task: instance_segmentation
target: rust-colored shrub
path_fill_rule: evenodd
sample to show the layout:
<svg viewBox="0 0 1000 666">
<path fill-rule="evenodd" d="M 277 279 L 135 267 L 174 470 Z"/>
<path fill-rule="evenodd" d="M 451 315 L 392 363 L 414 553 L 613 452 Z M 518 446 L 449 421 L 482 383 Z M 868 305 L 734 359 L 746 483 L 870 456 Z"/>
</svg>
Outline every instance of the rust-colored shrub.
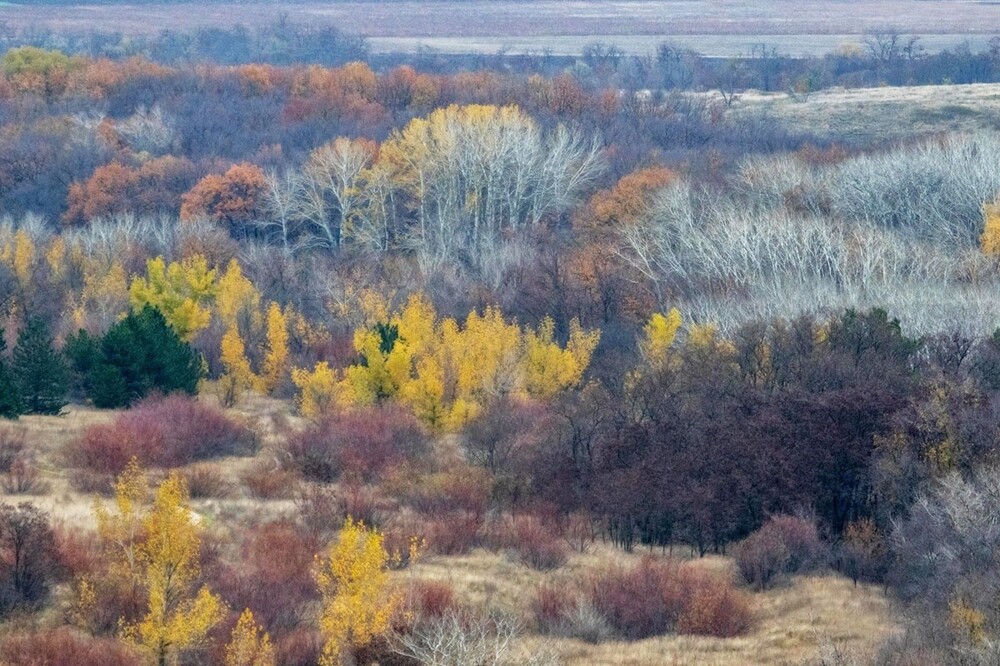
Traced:
<svg viewBox="0 0 1000 666">
<path fill-rule="evenodd" d="M 278 666 L 315 666 L 319 661 L 324 639 L 315 629 L 301 627 L 275 639 L 276 662 Z"/>
<path fill-rule="evenodd" d="M 586 587 L 586 596 L 590 603 L 621 637 L 635 640 L 672 632 L 725 636 L 739 635 L 751 626 L 752 616 L 747 597 L 735 590 L 729 581 L 671 562 L 658 562 L 647 558 L 631 569 L 614 569 L 593 574 Z"/>
<path fill-rule="evenodd" d="M 755 589 L 765 589 L 775 584 L 783 575 L 811 570 L 823 564 L 829 558 L 828 549 L 820 539 L 814 522 L 803 518 L 786 515 L 780 515 L 771 518 L 758 530 L 739 543 L 734 550 L 736 564 L 744 580 Z"/>
<path fill-rule="evenodd" d="M 63 524 L 55 524 L 53 528 L 58 560 L 68 577 L 74 579 L 84 576 L 96 571 L 104 562 L 104 557 L 100 540 L 95 532 L 76 527 Z"/>
<path fill-rule="evenodd" d="M 140 464 L 147 467 L 173 467 L 219 456 L 253 454 L 259 447 L 259 437 L 250 427 L 229 417 L 220 411 L 200 403 L 194 399 L 177 395 L 162 398 L 150 399 L 121 414 L 111 424 L 100 424 L 89 427 L 71 447 L 69 457 L 76 466 L 110 477 L 121 472 L 132 457 L 137 458 Z"/>
<path fill-rule="evenodd" d="M 308 480 L 330 482 L 345 477 L 353 481 L 370 482 L 380 479 L 388 471 L 406 462 L 417 463 L 428 453 L 429 440 L 412 413 L 396 405 L 387 405 L 365 410 L 355 410 L 331 414 L 316 424 L 302 431 L 289 434 L 284 445 L 290 466 Z"/>
<path fill-rule="evenodd" d="M 746 594 L 733 588 L 729 582 L 700 572 L 688 572 L 684 578 L 687 589 L 688 600 L 676 621 L 676 631 L 681 634 L 702 635 L 726 638 L 741 635 L 749 629 L 753 621 L 753 616 L 750 600 Z"/>
<path fill-rule="evenodd" d="M 428 549 L 438 554 L 445 555 L 455 555 L 467 553 L 479 545 L 479 534 L 482 521 L 478 515 L 464 512 L 453 512 L 441 515 L 427 521 L 425 531 Z"/>
<path fill-rule="evenodd" d="M 287 633 L 304 621 L 318 593 L 312 575 L 313 559 L 322 546 L 316 539 L 291 521 L 279 520 L 261 525 L 250 532 L 244 542 L 239 562 L 227 567 L 221 567 L 216 581 L 212 582 L 211 588 L 222 595 L 232 608 L 250 608 L 258 622 L 274 636 Z"/>
<path fill-rule="evenodd" d="M 459 511 L 480 515 L 484 514 L 489 506 L 493 483 L 491 475 L 481 467 L 457 464 L 440 471 L 428 474 L 406 473 L 388 479 L 386 485 L 387 489 L 416 510 L 427 515 L 439 515 L 445 513 Z"/>
<path fill-rule="evenodd" d="M 240 480 L 251 497 L 264 500 L 287 499 L 294 497 L 299 487 L 299 478 L 295 473 L 285 469 L 272 460 L 261 459 L 253 462 L 239 474 Z"/>
<path fill-rule="evenodd" d="M 540 571 L 556 569 L 565 564 L 568 557 L 567 546 L 558 534 L 557 528 L 553 525 L 543 523 L 539 518 L 528 515 L 520 515 L 495 521 L 484 531 L 484 545 L 495 550 L 507 550 L 514 554 L 517 560 L 526 566 Z"/>
<path fill-rule="evenodd" d="M 538 590 L 532 604 L 533 616 L 540 630 L 544 633 L 555 633 L 571 610 L 578 602 L 577 595 L 568 586 L 543 585 Z"/>
<path fill-rule="evenodd" d="M 49 489 L 49 484 L 42 478 L 38 469 L 33 461 L 23 455 L 14 460 L 7 471 L 0 475 L 0 487 L 6 494 L 44 494 Z"/>
<path fill-rule="evenodd" d="M 67 627 L 28 633 L 15 633 L 4 639 L 0 647 L 0 655 L 5 666 L 62 666 L 68 664 L 75 666 L 139 666 L 142 662 L 138 655 L 119 641 L 109 638 L 93 638 Z"/>
<path fill-rule="evenodd" d="M 407 611 L 419 619 L 443 617 L 446 613 L 455 608 L 455 602 L 453 589 L 448 583 L 440 581 L 433 581 L 422 580 L 414 582 L 407 596 Z"/>
<path fill-rule="evenodd" d="M 216 467 L 208 464 L 195 464 L 183 470 L 182 474 L 186 481 L 190 497 L 195 499 L 202 498 L 226 498 L 232 495 L 232 488 L 222 471 Z"/>
</svg>

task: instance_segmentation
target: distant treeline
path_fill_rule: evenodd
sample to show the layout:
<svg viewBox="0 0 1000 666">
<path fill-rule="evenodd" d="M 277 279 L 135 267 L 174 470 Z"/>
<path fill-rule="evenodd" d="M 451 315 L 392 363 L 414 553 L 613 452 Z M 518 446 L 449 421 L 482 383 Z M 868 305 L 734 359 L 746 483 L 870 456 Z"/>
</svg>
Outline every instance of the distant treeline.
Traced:
<svg viewBox="0 0 1000 666">
<path fill-rule="evenodd" d="M 654 54 L 629 55 L 614 43 L 591 43 L 577 56 L 559 56 L 548 53 L 443 54 L 427 48 L 414 53 L 372 54 L 364 37 L 347 34 L 330 24 L 302 24 L 282 18 L 261 27 L 207 27 L 188 32 L 164 30 L 154 35 L 126 35 L 119 32 L 63 31 L 34 27 L 19 29 L 0 23 L 0 53 L 21 46 L 34 46 L 70 54 L 118 60 L 138 56 L 169 66 L 204 62 L 228 65 L 259 63 L 278 65 L 309 64 L 332 66 L 362 60 L 380 72 L 405 64 L 435 75 L 472 70 L 550 76 L 568 72 L 585 85 L 626 89 L 719 90 L 728 98 L 747 88 L 803 94 L 833 86 L 864 87 L 883 85 L 911 85 L 985 83 L 1000 81 L 1000 37 L 993 38 L 984 49 L 975 49 L 967 42 L 937 53 L 927 53 L 918 37 L 887 29 L 865 35 L 822 57 L 792 58 L 765 42 L 754 45 L 744 56 L 733 58 L 709 57 L 668 42 L 661 43 Z M 64 0 L 44 0 L 58 4 Z"/>
</svg>

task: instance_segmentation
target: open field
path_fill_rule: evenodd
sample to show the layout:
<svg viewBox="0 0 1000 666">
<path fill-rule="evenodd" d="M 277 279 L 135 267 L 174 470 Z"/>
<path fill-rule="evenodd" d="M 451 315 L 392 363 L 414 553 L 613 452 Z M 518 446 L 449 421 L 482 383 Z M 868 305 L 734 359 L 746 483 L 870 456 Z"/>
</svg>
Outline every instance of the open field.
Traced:
<svg viewBox="0 0 1000 666">
<path fill-rule="evenodd" d="M 578 53 L 584 44 L 597 40 L 613 42 L 631 53 L 645 53 L 667 39 L 714 56 L 745 53 L 753 43 L 766 42 L 791 55 L 826 53 L 844 42 L 859 41 L 866 30 L 891 25 L 904 33 L 921 35 L 928 50 L 946 49 L 968 40 L 973 47 L 982 47 L 1000 23 L 1000 3 L 953 0 L 893 0 L 875 3 L 855 1 L 835 2 L 812 0 L 791 4 L 777 0 L 749 3 L 726 0 L 652 0 L 600 2 L 581 0 L 466 2 L 403 0 L 399 2 L 376 3 L 348 1 L 243 6 L 239 3 L 192 7 L 186 4 L 97 6 L 84 3 L 68 6 L 34 6 L 30 3 L 0 5 L 0 21 L 19 27 L 33 25 L 56 29 L 120 31 L 127 33 L 154 33 L 167 26 L 178 31 L 210 26 L 252 25 L 271 22 L 285 14 L 293 21 L 330 23 L 347 32 L 368 36 L 375 52 L 413 51 L 423 46 L 451 53 L 476 52 L 490 53 L 505 47 L 514 52 Z"/>
<path fill-rule="evenodd" d="M 968 85 L 911 86 L 855 89 L 834 88 L 797 98 L 785 93 L 763 93 L 752 91 L 742 94 L 732 107 L 731 114 L 767 113 L 791 131 L 809 132 L 821 137 L 856 140 L 862 142 L 900 138 L 907 136 L 952 132 L 969 132 L 1000 129 L 1000 117 L 996 112 L 1000 97 L 1000 84 L 974 84 Z"/>
</svg>

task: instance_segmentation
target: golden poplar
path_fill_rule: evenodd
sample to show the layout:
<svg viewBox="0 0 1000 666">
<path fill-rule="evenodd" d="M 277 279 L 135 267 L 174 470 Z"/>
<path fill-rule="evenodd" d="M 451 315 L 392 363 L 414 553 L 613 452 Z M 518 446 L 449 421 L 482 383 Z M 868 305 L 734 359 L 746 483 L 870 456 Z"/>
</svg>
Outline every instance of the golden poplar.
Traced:
<svg viewBox="0 0 1000 666">
<path fill-rule="evenodd" d="M 262 630 L 255 622 L 253 614 L 249 609 L 245 608 L 231 634 L 231 639 L 226 648 L 224 666 L 275 666 L 276 658 L 268 633 Z"/>
<path fill-rule="evenodd" d="M 283 379 L 288 370 L 289 346 L 289 337 L 287 319 L 277 303 L 272 302 L 268 308 L 266 326 L 267 350 L 261 379 L 262 387 L 267 393 L 272 393 L 280 386 Z"/>
<path fill-rule="evenodd" d="M 387 569 L 389 559 L 380 533 L 348 518 L 345 522 L 336 542 L 330 549 L 326 557 L 317 557 L 315 576 L 322 598 L 319 625 L 324 638 L 324 646 L 320 662 L 321 666 L 335 666 L 341 663 L 342 655 L 350 649 L 364 646 L 390 629 L 392 617 L 400 606 L 401 597 L 391 586 Z"/>
</svg>

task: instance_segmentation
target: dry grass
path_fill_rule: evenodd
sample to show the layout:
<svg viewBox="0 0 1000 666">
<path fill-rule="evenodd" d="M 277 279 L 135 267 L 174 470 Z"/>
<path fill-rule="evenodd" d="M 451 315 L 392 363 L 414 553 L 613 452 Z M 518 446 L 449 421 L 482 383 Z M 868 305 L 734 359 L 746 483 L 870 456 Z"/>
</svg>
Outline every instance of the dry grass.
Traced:
<svg viewBox="0 0 1000 666">
<path fill-rule="evenodd" d="M 995 111 L 1000 100 L 1000 84 L 972 84 L 966 85 L 913 86 L 854 89 L 834 88 L 811 94 L 805 99 L 796 99 L 785 93 L 762 93 L 750 91 L 742 95 L 730 112 L 736 114 L 768 113 L 790 129 L 810 132 L 816 135 L 864 141 L 893 139 L 922 134 L 1000 129 Z"/>
<path fill-rule="evenodd" d="M 860 585 L 856 587 L 844 577 L 831 574 L 794 578 L 789 585 L 753 595 L 757 623 L 747 636 L 731 639 L 684 636 L 667 636 L 632 642 L 611 642 L 593 646 L 573 639 L 552 639 L 529 635 L 524 640 L 525 651 L 543 642 L 555 650 L 563 663 L 593 666 L 648 666 L 670 664 L 716 666 L 800 664 L 817 659 L 821 645 L 831 643 L 851 653 L 872 653 L 882 640 L 898 630 L 886 599 L 878 587 Z M 567 566 L 553 573 L 535 572 L 497 555 L 479 551 L 462 557 L 429 557 L 401 575 L 446 582 L 453 586 L 458 602 L 504 609 L 530 618 L 529 607 L 536 590 L 545 583 L 555 584 L 589 570 L 614 564 L 633 565 L 644 553 L 629 554 L 603 545 L 586 554 L 572 556 Z M 733 575 L 733 564 L 728 558 L 708 557 L 689 561 L 687 566 L 710 570 L 721 575 Z"/>
</svg>

